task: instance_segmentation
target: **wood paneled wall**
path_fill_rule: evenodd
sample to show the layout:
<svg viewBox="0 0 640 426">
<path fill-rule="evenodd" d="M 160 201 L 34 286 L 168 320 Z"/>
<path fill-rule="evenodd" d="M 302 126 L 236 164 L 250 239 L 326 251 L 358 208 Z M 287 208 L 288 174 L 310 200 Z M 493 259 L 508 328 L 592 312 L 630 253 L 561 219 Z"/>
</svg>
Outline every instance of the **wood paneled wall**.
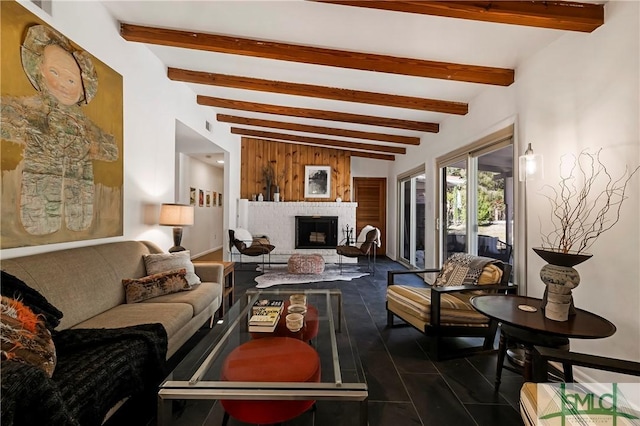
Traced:
<svg viewBox="0 0 640 426">
<path fill-rule="evenodd" d="M 350 172 L 351 156 L 347 151 L 320 147 L 268 141 L 250 138 L 242 138 L 241 147 L 241 197 L 251 199 L 252 195 L 262 193 L 266 196 L 265 181 L 263 177 L 263 170 L 265 166 L 272 164 L 276 176 L 284 176 L 279 183 L 281 196 L 286 201 L 329 201 L 334 202 L 338 196 L 345 201 L 351 201 L 351 176 Z M 331 166 L 331 198 L 304 198 L 305 165 Z"/>
</svg>

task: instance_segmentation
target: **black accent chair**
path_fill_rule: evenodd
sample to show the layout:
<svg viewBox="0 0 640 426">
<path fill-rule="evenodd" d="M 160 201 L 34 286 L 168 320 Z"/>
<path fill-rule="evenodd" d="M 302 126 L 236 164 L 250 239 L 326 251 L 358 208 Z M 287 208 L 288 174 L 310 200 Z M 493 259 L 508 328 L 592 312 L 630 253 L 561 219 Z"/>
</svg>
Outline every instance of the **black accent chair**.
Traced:
<svg viewBox="0 0 640 426">
<path fill-rule="evenodd" d="M 269 264 L 271 264 L 270 259 L 270 253 L 276 248 L 264 237 L 253 238 L 252 244 L 248 247 L 244 241 L 235 238 L 235 232 L 233 229 L 229 229 L 229 247 L 232 259 L 233 261 L 233 248 L 235 247 L 240 254 L 240 263 L 242 263 L 242 255 L 253 256 L 251 257 L 262 256 L 262 271 L 265 272 L 265 255 L 269 255 Z"/>
<path fill-rule="evenodd" d="M 387 294 L 387 327 L 393 327 L 395 316 L 432 338 L 430 344 L 430 356 L 434 360 L 456 357 L 493 349 L 498 324 L 475 310 L 470 302 L 470 298 L 478 294 L 507 293 L 516 293 L 517 286 L 509 283 L 512 266 L 501 262 L 494 263 L 503 271 L 500 282 L 493 284 L 454 286 L 432 286 L 426 283 L 420 287 L 396 284 L 396 277 L 407 274 L 439 273 L 442 269 L 402 270 L 388 271 Z M 441 349 L 443 338 L 451 337 L 479 337 L 484 339 L 482 345 L 445 354 Z"/>
<path fill-rule="evenodd" d="M 362 257 L 366 256 L 368 261 L 368 271 L 375 275 L 375 264 L 377 243 L 376 241 L 380 231 L 377 227 L 366 234 L 365 241 L 358 247 L 354 245 L 340 245 L 336 247 L 337 254 L 339 255 L 339 260 L 340 272 L 342 275 L 342 256 L 353 258 Z M 373 269 L 371 269 L 371 257 L 373 257 Z"/>
</svg>

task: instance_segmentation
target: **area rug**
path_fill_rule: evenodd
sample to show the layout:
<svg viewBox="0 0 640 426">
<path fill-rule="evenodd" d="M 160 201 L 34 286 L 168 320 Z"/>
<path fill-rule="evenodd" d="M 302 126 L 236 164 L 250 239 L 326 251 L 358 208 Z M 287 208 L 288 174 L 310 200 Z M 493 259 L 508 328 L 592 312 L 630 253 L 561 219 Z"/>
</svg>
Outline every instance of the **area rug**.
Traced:
<svg viewBox="0 0 640 426">
<path fill-rule="evenodd" d="M 339 266 L 335 265 L 326 265 L 324 272 L 321 274 L 290 274 L 287 270 L 287 265 L 272 265 L 271 268 L 267 267 L 265 273 L 256 277 L 255 280 L 257 283 L 256 288 L 266 288 L 277 285 L 294 284 L 301 284 L 325 281 L 347 281 L 369 275 L 369 272 L 361 272 L 355 267 L 351 267 L 343 265 L 343 271 L 341 275 Z M 261 270 L 260 265 L 256 270 Z"/>
</svg>

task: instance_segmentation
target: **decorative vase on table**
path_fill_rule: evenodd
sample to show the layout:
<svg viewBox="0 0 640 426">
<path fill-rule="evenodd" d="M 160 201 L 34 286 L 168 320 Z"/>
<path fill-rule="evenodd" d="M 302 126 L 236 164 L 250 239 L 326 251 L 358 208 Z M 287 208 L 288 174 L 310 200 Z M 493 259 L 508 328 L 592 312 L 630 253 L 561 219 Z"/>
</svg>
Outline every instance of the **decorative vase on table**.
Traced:
<svg viewBox="0 0 640 426">
<path fill-rule="evenodd" d="M 549 263 L 540 270 L 540 277 L 546 286 L 543 298 L 542 307 L 546 318 L 557 321 L 567 321 L 570 315 L 575 315 L 575 309 L 572 296 L 572 290 L 578 286 L 580 282 L 580 278 L 579 274 L 573 267 L 589 259 L 592 255 L 587 253 L 563 252 L 551 249 L 537 248 L 532 249 L 544 260 Z"/>
</svg>

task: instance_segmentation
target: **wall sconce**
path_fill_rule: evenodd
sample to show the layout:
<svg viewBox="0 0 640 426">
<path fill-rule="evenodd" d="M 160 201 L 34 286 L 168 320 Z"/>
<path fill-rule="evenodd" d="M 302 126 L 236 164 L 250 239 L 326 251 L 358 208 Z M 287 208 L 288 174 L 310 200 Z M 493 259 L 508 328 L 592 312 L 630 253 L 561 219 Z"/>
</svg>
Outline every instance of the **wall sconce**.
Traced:
<svg viewBox="0 0 640 426">
<path fill-rule="evenodd" d="M 529 142 L 527 149 L 523 155 L 519 157 L 519 181 L 524 182 L 532 180 L 540 180 L 544 178 L 543 159 L 542 154 L 534 154 L 530 143 Z"/>
<path fill-rule="evenodd" d="M 162 204 L 160 212 L 159 224 L 165 226 L 173 226 L 173 236 L 174 246 L 167 251 L 174 252 L 184 251 L 186 249 L 180 245 L 184 226 L 190 226 L 194 224 L 194 207 L 189 205 L 175 204 Z"/>
</svg>

